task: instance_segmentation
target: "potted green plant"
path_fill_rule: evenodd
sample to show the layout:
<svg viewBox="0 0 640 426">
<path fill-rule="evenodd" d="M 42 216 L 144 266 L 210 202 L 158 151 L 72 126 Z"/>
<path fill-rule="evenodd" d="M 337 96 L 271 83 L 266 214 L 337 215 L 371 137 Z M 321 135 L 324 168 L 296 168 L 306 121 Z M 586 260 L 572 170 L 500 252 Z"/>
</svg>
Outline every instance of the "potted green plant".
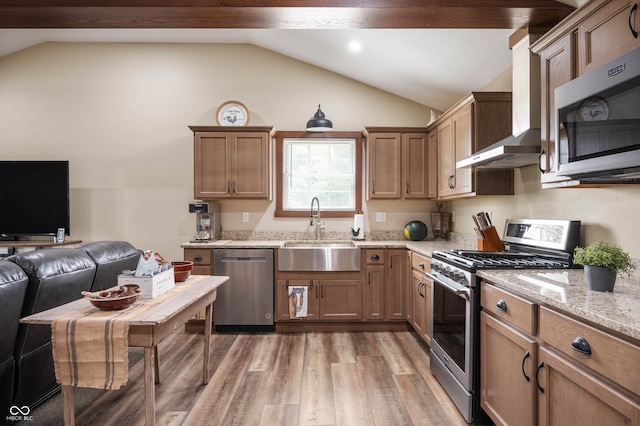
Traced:
<svg viewBox="0 0 640 426">
<path fill-rule="evenodd" d="M 617 245 L 599 241 L 593 243 L 586 247 L 575 247 L 573 261 L 575 264 L 584 265 L 585 269 L 585 277 L 588 289 L 596 291 L 613 291 L 617 275 L 629 275 L 635 267 L 628 253 L 624 251 Z"/>
</svg>

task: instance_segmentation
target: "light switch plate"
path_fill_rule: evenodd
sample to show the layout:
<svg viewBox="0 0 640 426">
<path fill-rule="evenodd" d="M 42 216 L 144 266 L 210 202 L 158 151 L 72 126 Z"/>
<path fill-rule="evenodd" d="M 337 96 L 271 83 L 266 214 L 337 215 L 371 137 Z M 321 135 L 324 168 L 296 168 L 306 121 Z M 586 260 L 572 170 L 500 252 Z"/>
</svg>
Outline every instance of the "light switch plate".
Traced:
<svg viewBox="0 0 640 426">
<path fill-rule="evenodd" d="M 386 212 L 376 212 L 376 222 L 386 222 L 387 220 L 386 216 Z"/>
<path fill-rule="evenodd" d="M 245 222 L 249 222 L 249 213 L 247 212 L 243 212 L 242 215 L 242 221 Z"/>
</svg>

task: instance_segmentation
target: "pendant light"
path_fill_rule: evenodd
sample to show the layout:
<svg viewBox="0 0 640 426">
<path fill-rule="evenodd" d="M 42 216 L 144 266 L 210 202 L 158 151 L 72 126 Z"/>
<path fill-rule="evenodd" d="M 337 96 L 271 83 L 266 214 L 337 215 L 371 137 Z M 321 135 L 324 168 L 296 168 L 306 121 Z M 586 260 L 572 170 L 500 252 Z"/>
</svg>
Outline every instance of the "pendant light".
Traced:
<svg viewBox="0 0 640 426">
<path fill-rule="evenodd" d="M 317 111 L 313 117 L 307 122 L 306 129 L 308 131 L 325 131 L 332 130 L 333 125 L 331 121 L 325 118 L 325 114 L 321 110 L 319 105 Z"/>
</svg>

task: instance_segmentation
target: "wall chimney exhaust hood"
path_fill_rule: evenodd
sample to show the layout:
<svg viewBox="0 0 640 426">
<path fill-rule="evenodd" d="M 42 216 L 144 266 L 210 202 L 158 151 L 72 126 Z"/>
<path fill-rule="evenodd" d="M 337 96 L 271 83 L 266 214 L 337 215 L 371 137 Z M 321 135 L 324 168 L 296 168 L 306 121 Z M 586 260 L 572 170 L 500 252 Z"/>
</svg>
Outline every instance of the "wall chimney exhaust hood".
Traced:
<svg viewBox="0 0 640 426">
<path fill-rule="evenodd" d="M 531 34 L 527 34 L 512 45 L 513 66 L 512 71 L 512 101 L 513 135 L 503 139 L 487 147 L 456 163 L 456 168 L 516 168 L 538 164 L 541 147 L 540 117 L 541 111 L 540 64 L 539 57 L 531 53 L 529 48 L 535 36 Z"/>
<path fill-rule="evenodd" d="M 539 128 L 530 128 L 517 135 L 512 135 L 490 146 L 479 151 L 467 158 L 456 163 L 456 168 L 463 168 L 467 167 L 480 168 L 517 168 L 539 163 L 541 132 Z"/>
</svg>

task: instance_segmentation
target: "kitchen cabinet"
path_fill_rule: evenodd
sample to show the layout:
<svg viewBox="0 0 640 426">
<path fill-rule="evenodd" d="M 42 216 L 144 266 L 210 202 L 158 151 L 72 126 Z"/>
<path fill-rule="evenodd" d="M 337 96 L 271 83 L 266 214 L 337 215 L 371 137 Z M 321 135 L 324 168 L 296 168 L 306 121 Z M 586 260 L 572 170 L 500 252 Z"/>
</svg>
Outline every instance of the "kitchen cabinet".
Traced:
<svg viewBox="0 0 640 426">
<path fill-rule="evenodd" d="M 481 285 L 481 299 L 482 311 L 480 317 L 480 348 L 481 406 L 497 425 L 511 425 L 534 426 L 536 422 L 537 407 L 536 388 L 533 379 L 535 372 L 537 356 L 537 341 L 532 335 L 535 330 L 535 305 L 483 281 Z"/>
<path fill-rule="evenodd" d="M 276 279 L 276 321 L 362 321 L 362 280 L 338 277 L 324 277 L 320 274 L 307 274 L 313 277 L 309 279 Z M 288 286 L 307 286 L 308 308 L 307 317 L 299 318 L 290 318 L 289 311 L 289 297 Z"/>
<path fill-rule="evenodd" d="M 242 198 L 263 199 L 269 198 L 270 178 L 270 145 L 273 127 L 232 127 L 190 126 L 194 134 L 194 195 L 196 199 L 206 199 Z"/>
<path fill-rule="evenodd" d="M 594 3 L 595 8 L 592 14 L 586 17 L 577 27 L 578 46 L 578 75 L 582 75 L 631 50 L 640 46 L 640 39 L 637 34 L 640 29 L 640 17 L 638 11 L 638 2 L 626 0 L 612 0 L 610 1 L 602 1 Z"/>
<path fill-rule="evenodd" d="M 407 268 L 406 249 L 368 249 L 364 250 L 366 267 L 365 310 L 366 320 L 382 320 L 387 321 L 396 320 L 405 321 L 406 301 L 405 281 Z"/>
<path fill-rule="evenodd" d="M 543 188 L 591 186 L 595 184 L 573 179 L 557 174 L 557 160 L 555 134 L 556 125 L 554 90 L 563 84 L 639 46 L 640 38 L 635 37 L 633 31 L 640 30 L 640 17 L 638 13 L 638 2 L 626 0 L 593 0 L 578 9 L 532 44 L 531 51 L 541 57 L 541 122 L 542 152 L 540 168 L 542 173 L 541 180 Z"/>
<path fill-rule="evenodd" d="M 183 256 L 185 261 L 189 261 L 193 262 L 193 267 L 191 273 L 194 275 L 213 275 L 212 249 L 188 248 L 183 249 Z"/>
<path fill-rule="evenodd" d="M 431 318 L 432 314 L 431 307 L 432 280 L 425 274 L 431 271 L 429 258 L 420 254 L 413 252 L 411 256 L 412 272 L 412 311 L 411 324 L 418 335 L 422 339 L 429 345 L 431 344 Z"/>
<path fill-rule="evenodd" d="M 396 320 L 400 321 L 405 320 L 405 313 L 407 309 L 405 282 L 407 268 L 406 249 L 388 249 L 387 263 L 386 267 L 385 294 L 386 299 L 385 306 L 385 320 L 389 321 Z"/>
<path fill-rule="evenodd" d="M 367 320 L 384 320 L 385 310 L 385 266 L 386 250 L 382 249 L 368 249 L 364 251 L 366 267 L 365 312 L 365 316 Z"/>
<path fill-rule="evenodd" d="M 497 425 L 631 424 L 640 426 L 640 346 L 619 338 L 608 332 L 541 305 L 484 281 L 481 284 L 481 406 Z"/>
<path fill-rule="evenodd" d="M 428 146 L 426 128 L 366 127 L 363 133 L 366 138 L 367 156 L 367 193 L 369 199 L 426 199 L 428 195 Z"/>
<path fill-rule="evenodd" d="M 438 170 L 438 139 L 437 128 L 428 133 L 428 198 L 437 198 L 438 194 L 439 173 Z"/>
<path fill-rule="evenodd" d="M 476 152 L 512 134 L 511 103 L 511 92 L 473 92 L 464 98 L 446 112 L 427 128 L 430 134 L 429 143 L 435 146 L 431 149 L 437 151 L 437 184 L 432 188 L 437 188 L 437 199 L 444 199 L 482 195 L 513 195 L 513 169 L 486 169 L 456 168 L 456 162 L 464 159 Z"/>
</svg>

